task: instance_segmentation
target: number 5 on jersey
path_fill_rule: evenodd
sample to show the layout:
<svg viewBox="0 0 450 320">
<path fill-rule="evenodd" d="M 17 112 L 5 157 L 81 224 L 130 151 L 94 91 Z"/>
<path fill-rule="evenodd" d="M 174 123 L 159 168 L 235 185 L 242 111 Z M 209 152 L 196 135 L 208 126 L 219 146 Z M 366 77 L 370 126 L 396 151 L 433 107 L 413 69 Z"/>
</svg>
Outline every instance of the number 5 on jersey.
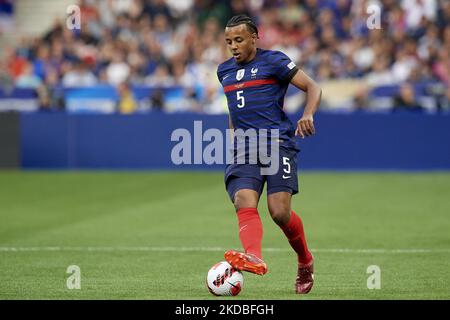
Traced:
<svg viewBox="0 0 450 320">
<path fill-rule="evenodd" d="M 243 95 L 243 90 L 239 91 L 236 92 L 237 96 L 237 99 L 239 102 L 237 105 L 238 108 L 243 108 L 245 105 L 245 99 Z"/>
<path fill-rule="evenodd" d="M 290 176 L 291 170 L 291 166 L 289 162 L 291 160 L 287 157 L 283 157 L 282 160 L 284 166 L 286 166 L 287 167 L 283 168 L 284 173 L 287 175 L 283 174 L 282 178 L 285 179 L 291 178 L 291 174 Z"/>
</svg>

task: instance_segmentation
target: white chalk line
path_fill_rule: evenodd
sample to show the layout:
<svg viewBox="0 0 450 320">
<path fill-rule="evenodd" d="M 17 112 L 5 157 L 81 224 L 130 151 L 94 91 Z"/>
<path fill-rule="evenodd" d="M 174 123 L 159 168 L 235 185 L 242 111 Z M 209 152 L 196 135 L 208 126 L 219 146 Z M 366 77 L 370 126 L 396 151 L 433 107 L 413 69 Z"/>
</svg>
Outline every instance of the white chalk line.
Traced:
<svg viewBox="0 0 450 320">
<path fill-rule="evenodd" d="M 0 247 L 0 252 L 63 252 L 67 251 L 78 252 L 206 252 L 223 252 L 231 248 L 217 247 L 187 247 L 165 246 L 28 246 L 12 247 L 6 246 Z M 324 249 L 311 249 L 311 253 L 341 253 L 374 254 L 398 254 L 437 253 L 450 253 L 450 249 L 374 249 L 376 248 L 368 249 L 336 248 Z M 290 248 L 273 248 L 269 247 L 262 250 L 266 252 L 289 252 L 293 250 Z M 236 250 L 242 250 L 238 248 L 233 248 Z"/>
</svg>

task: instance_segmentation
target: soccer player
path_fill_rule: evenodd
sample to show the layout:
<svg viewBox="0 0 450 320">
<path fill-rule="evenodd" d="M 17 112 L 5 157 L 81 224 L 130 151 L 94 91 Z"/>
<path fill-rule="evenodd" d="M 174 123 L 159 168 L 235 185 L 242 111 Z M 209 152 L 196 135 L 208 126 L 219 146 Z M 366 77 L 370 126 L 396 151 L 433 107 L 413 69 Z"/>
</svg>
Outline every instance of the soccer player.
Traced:
<svg viewBox="0 0 450 320">
<path fill-rule="evenodd" d="M 271 217 L 284 233 L 293 249 L 298 254 L 298 271 L 295 283 L 295 291 L 299 294 L 307 294 L 313 286 L 313 257 L 308 249 L 301 219 L 291 208 L 291 196 L 298 193 L 297 168 L 297 154 L 299 150 L 296 144 L 295 135 L 304 138 L 315 134 L 313 116 L 318 107 L 321 97 L 321 90 L 317 84 L 301 70 L 282 52 L 257 48 L 258 30 L 253 20 L 246 15 L 237 15 L 229 20 L 225 29 L 225 40 L 233 57 L 218 66 L 217 75 L 224 89 L 227 99 L 230 117 L 230 128 L 246 130 L 251 129 L 279 129 L 279 168 L 276 174 L 264 176 L 261 172 L 261 163 L 228 164 L 225 171 L 225 182 L 227 191 L 236 209 L 239 228 L 239 237 L 245 252 L 230 250 L 225 253 L 225 259 L 236 269 L 262 275 L 269 269 L 263 260 L 261 251 L 263 228 L 257 208 L 264 184 L 267 183 L 267 191 L 268 207 Z M 306 92 L 306 103 L 302 117 L 295 126 L 287 117 L 283 110 L 284 97 L 290 83 Z"/>
</svg>

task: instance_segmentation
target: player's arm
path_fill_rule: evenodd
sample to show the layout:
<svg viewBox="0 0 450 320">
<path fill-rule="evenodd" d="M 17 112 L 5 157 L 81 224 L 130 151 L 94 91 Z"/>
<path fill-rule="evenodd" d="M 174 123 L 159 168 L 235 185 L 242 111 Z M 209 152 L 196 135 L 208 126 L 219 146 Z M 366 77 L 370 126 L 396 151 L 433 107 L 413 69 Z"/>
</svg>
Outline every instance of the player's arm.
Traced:
<svg viewBox="0 0 450 320">
<path fill-rule="evenodd" d="M 313 117 L 320 103 L 322 91 L 318 84 L 301 70 L 298 70 L 294 76 L 291 80 L 291 84 L 302 90 L 306 92 L 306 103 L 303 114 L 299 121 L 297 122 L 297 126 L 295 134 L 303 138 L 307 136 L 313 135 L 315 132 L 314 121 Z"/>
</svg>

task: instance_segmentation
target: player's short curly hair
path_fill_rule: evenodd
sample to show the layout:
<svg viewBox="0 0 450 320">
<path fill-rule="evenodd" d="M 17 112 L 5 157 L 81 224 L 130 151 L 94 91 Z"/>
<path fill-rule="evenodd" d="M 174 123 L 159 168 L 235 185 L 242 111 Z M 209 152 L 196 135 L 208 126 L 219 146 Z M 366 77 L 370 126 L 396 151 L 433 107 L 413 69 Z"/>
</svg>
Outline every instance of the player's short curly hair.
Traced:
<svg viewBox="0 0 450 320">
<path fill-rule="evenodd" d="M 241 14 L 242 15 L 237 15 L 232 17 L 227 23 L 226 27 L 233 27 L 241 24 L 245 24 L 250 32 L 252 33 L 256 33 L 257 37 L 259 37 L 258 34 L 258 30 L 256 25 L 254 21 L 249 17 L 247 15 Z"/>
</svg>

